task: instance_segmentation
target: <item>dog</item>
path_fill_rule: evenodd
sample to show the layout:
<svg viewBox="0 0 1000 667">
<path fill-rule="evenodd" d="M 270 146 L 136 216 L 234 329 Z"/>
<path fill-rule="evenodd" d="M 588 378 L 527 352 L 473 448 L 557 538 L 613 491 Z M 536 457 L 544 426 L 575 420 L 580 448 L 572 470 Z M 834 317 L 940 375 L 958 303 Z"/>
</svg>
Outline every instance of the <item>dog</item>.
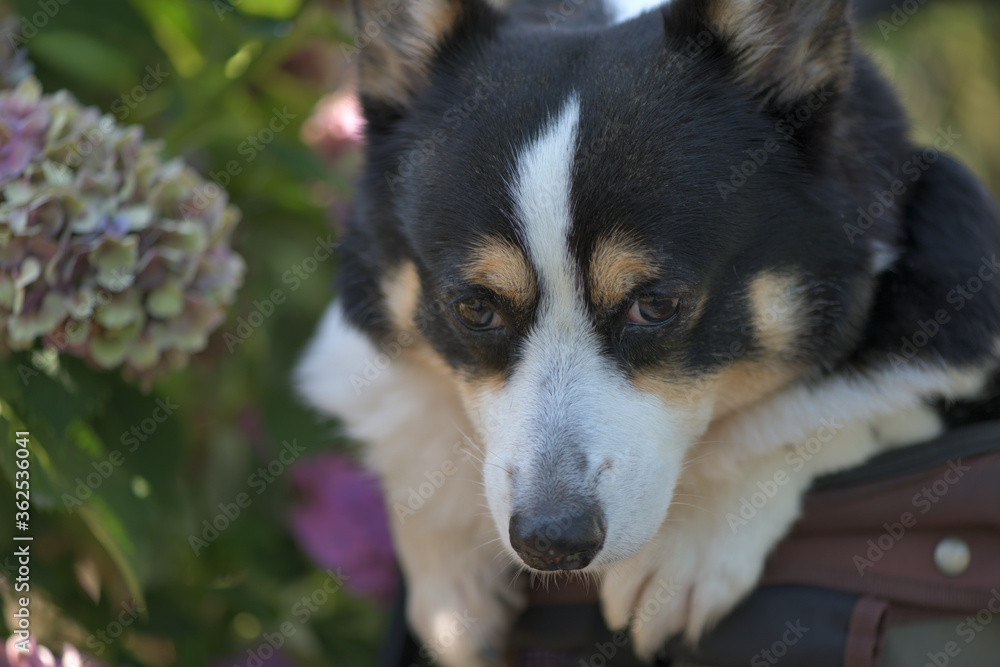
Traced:
<svg viewBox="0 0 1000 667">
<path fill-rule="evenodd" d="M 356 40 L 344 48 L 358 64 L 359 95 L 367 125 L 366 161 L 341 246 L 338 292 L 294 373 L 298 391 L 313 407 L 341 418 L 348 435 L 366 443 L 366 462 L 380 476 L 408 594 L 408 618 L 431 656 L 447 667 L 495 666 L 525 597 L 518 571 L 593 578 L 609 628 L 629 629 L 636 654 L 648 659 L 674 634 L 695 641 L 756 585 L 766 557 L 798 517 L 801 498 L 815 477 L 857 465 L 877 453 L 928 439 L 943 429 L 941 408 L 980 396 L 996 371 L 1000 349 L 1000 213 L 984 186 L 946 152 L 956 138 L 946 126 L 927 148 L 911 145 L 898 101 L 854 39 L 848 0 L 551 0 L 514 0 L 503 7 L 483 0 L 355 0 Z M 753 497 L 754 516 L 739 511 Z"/>
</svg>

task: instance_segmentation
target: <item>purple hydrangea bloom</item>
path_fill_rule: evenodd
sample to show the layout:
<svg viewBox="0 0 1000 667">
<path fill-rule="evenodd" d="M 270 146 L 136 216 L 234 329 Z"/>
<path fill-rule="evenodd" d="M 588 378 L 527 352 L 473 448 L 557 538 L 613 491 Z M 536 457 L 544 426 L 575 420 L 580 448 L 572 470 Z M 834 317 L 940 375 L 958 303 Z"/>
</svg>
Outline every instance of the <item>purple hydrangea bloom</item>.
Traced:
<svg viewBox="0 0 1000 667">
<path fill-rule="evenodd" d="M 292 530 L 305 552 L 321 567 L 338 569 L 344 578 L 346 587 L 359 594 L 373 597 L 386 604 L 391 599 L 396 586 L 396 568 L 385 509 L 377 480 L 340 453 L 327 453 L 298 464 L 292 472 L 292 484 L 302 497 L 291 517 Z"/>
<path fill-rule="evenodd" d="M 13 636 L 7 640 L 3 654 L 0 654 L 0 667 L 106 667 L 106 666 L 83 654 L 69 644 L 64 645 L 63 652 L 61 658 L 56 658 L 50 650 L 43 646 L 38 646 L 33 638 L 27 644 L 29 650 L 25 652 L 21 650 L 23 643 L 19 642 L 17 636 Z"/>
<path fill-rule="evenodd" d="M 36 104 L 27 96 L 11 95 L 0 100 L 0 182 L 6 181 L 22 174 L 33 158 L 42 151 L 45 143 L 45 134 L 50 122 L 50 117 L 47 109 Z"/>
<path fill-rule="evenodd" d="M 31 349 L 40 344 L 83 358 L 102 370 L 121 367 L 127 379 L 139 379 L 148 387 L 153 379 L 183 366 L 191 355 L 206 348 L 209 335 L 221 324 L 243 278 L 244 262 L 230 247 L 230 237 L 240 217 L 224 191 L 177 160 L 164 160 L 157 143 L 143 141 L 141 128 L 119 126 L 112 117 L 81 105 L 65 91 L 45 96 L 38 80 L 28 77 L 11 90 L 0 89 L 0 238 L 6 239 L 0 247 L 0 352 Z"/>
</svg>

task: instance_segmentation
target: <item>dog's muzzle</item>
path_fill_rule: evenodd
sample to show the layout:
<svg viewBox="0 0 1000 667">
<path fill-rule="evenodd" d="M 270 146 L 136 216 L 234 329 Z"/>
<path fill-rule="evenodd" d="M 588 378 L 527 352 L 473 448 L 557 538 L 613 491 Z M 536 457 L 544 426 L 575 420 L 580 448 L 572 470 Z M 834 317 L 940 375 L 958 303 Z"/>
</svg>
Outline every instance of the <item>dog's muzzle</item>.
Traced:
<svg viewBox="0 0 1000 667">
<path fill-rule="evenodd" d="M 596 556 L 603 546 L 606 532 L 606 523 L 602 510 L 596 504 L 576 513 L 568 513 L 525 511 L 515 512 L 511 517 L 509 525 L 509 536 L 512 547 L 525 564 L 534 569 L 543 571 L 576 570 L 586 567 Z"/>
</svg>

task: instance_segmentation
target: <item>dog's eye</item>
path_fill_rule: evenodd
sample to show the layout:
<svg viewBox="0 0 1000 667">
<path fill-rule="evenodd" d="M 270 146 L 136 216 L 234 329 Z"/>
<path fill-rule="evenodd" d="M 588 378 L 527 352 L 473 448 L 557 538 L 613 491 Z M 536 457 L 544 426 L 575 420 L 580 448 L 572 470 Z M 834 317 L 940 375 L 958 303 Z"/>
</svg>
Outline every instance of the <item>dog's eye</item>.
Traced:
<svg viewBox="0 0 1000 667">
<path fill-rule="evenodd" d="M 627 314 L 627 321 L 632 324 L 643 326 L 655 326 L 663 324 L 675 317 L 680 307 L 680 298 L 649 295 L 638 298 L 632 305 Z"/>
<path fill-rule="evenodd" d="M 460 323 L 470 329 L 478 331 L 494 330 L 503 327 L 503 321 L 499 314 L 484 300 L 476 298 L 471 298 L 456 302 L 453 306 L 454 315 Z"/>
</svg>

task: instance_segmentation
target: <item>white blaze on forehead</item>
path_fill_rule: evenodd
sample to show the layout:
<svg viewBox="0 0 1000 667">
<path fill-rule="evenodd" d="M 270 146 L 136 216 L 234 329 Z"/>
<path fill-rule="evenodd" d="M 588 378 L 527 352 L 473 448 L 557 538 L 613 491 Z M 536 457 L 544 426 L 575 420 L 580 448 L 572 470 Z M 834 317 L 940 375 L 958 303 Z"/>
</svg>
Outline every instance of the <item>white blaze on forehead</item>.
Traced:
<svg viewBox="0 0 1000 667">
<path fill-rule="evenodd" d="M 526 338 L 510 379 L 503 386 L 482 388 L 474 400 L 474 411 L 489 415 L 492 424 L 482 424 L 488 433 L 484 474 L 487 498 L 500 535 L 506 536 L 511 512 L 573 511 L 576 501 L 594 498 L 603 510 L 608 526 L 605 546 L 595 563 L 604 563 L 633 554 L 652 535 L 664 516 L 690 430 L 683 425 L 688 417 L 670 410 L 659 398 L 636 391 L 618 367 L 606 358 L 585 303 L 586 297 L 569 243 L 573 214 L 571 199 L 574 159 L 578 144 L 580 101 L 573 95 L 534 140 L 521 149 L 511 190 L 521 238 L 537 275 L 540 299 L 534 327 Z"/>
<path fill-rule="evenodd" d="M 574 304 L 577 298 L 576 271 L 567 245 L 572 221 L 570 197 L 571 193 L 573 163 L 577 145 L 580 106 L 578 97 L 573 96 L 565 104 L 560 114 L 535 141 L 524 149 L 519 156 L 517 178 L 512 194 L 517 207 L 524 241 L 542 284 L 546 303 L 550 307 L 554 304 Z"/>
<path fill-rule="evenodd" d="M 668 4 L 669 0 L 605 0 L 606 5 L 614 23 L 621 23 L 629 20 L 647 11 L 658 8 L 664 5 Z"/>
</svg>

